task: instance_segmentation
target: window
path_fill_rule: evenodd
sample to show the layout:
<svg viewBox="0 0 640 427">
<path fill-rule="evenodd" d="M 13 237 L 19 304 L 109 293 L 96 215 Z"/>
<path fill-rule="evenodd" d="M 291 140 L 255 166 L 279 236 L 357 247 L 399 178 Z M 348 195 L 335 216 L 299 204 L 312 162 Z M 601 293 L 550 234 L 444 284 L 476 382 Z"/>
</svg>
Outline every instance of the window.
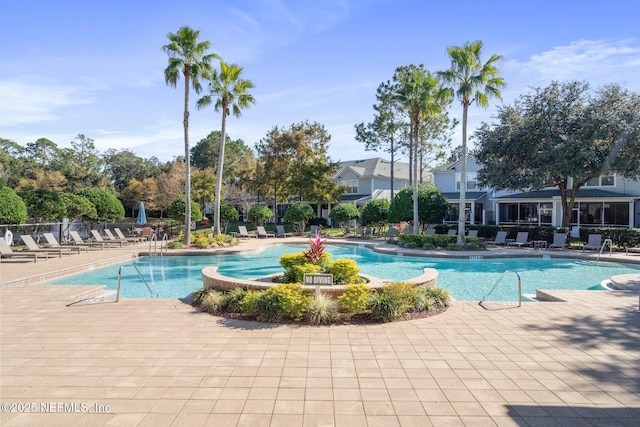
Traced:
<svg viewBox="0 0 640 427">
<path fill-rule="evenodd" d="M 474 172 L 469 172 L 467 173 L 466 174 L 466 189 L 469 190 L 474 190 L 478 189 L 477 178 L 477 174 Z M 460 178 L 461 178 L 459 173 L 456 173 L 456 189 L 460 191 Z"/>
<path fill-rule="evenodd" d="M 552 216 L 553 210 L 552 203 L 542 202 L 519 202 L 515 203 L 499 203 L 499 212 L 500 224 L 535 225 L 552 225 Z"/>
<path fill-rule="evenodd" d="M 358 194 L 358 190 L 359 182 L 357 179 L 352 179 L 350 180 L 341 180 L 339 186 L 342 186 L 346 188 L 346 193 L 349 194 Z"/>
<path fill-rule="evenodd" d="M 602 175 L 604 176 L 597 177 L 592 179 L 586 183 L 585 184 L 586 187 L 610 186 L 615 186 L 615 175 Z"/>
<path fill-rule="evenodd" d="M 591 226 L 629 226 L 629 204 L 624 202 L 619 202 L 615 203 L 609 202 L 577 202 L 574 206 L 570 221 L 572 225 Z"/>
</svg>

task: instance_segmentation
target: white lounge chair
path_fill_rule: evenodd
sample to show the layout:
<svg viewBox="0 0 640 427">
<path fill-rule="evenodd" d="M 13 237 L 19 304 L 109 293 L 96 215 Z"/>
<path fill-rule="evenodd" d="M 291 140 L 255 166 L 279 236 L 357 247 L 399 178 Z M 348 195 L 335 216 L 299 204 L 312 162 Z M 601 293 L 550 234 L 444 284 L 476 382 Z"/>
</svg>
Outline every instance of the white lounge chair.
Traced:
<svg viewBox="0 0 640 427">
<path fill-rule="evenodd" d="M 293 236 L 293 234 L 291 233 L 287 233 L 283 225 L 276 225 L 276 234 L 275 232 L 276 237 L 284 237 Z"/>
<path fill-rule="evenodd" d="M 600 250 L 600 249 L 602 245 L 602 235 L 600 234 L 589 234 L 587 244 L 582 247 L 583 252 L 586 249 Z"/>
<path fill-rule="evenodd" d="M 115 242 L 104 240 L 98 231 L 94 229 L 93 228 L 90 232 L 94 240 L 99 243 L 107 244 L 109 248 L 112 244 L 118 243 L 121 248 L 123 244 L 126 244 L 126 242 L 118 241 L 120 242 Z"/>
<path fill-rule="evenodd" d="M 41 252 L 19 251 L 13 251 L 9 245 L 8 245 L 3 237 L 0 241 L 0 258 L 32 258 L 36 263 L 38 257 L 43 257 L 48 260 L 48 252 Z"/>
<path fill-rule="evenodd" d="M 105 228 L 104 231 L 106 237 L 106 241 L 111 242 L 115 242 L 120 243 L 121 247 L 123 244 L 127 245 L 130 241 L 125 238 L 122 239 L 116 238 L 110 230 Z"/>
<path fill-rule="evenodd" d="M 269 233 L 265 230 L 264 226 L 257 226 L 256 229 L 258 238 L 264 237 L 265 238 L 271 237 L 275 237 L 275 234 L 273 233 Z"/>
<path fill-rule="evenodd" d="M 22 240 L 25 244 L 30 252 L 44 252 L 52 254 L 58 254 L 60 258 L 64 254 L 71 255 L 71 250 L 67 248 L 40 248 L 30 235 L 24 234 L 20 236 Z"/>
<path fill-rule="evenodd" d="M 45 238 L 49 247 L 52 248 L 62 248 L 58 241 L 52 233 L 42 233 Z M 80 254 L 82 250 L 88 251 L 88 247 L 78 246 L 67 246 L 67 249 L 74 251 Z"/>
<path fill-rule="evenodd" d="M 70 231 L 70 235 L 72 239 L 72 243 L 77 246 L 93 247 L 97 247 L 99 246 L 103 250 L 105 246 L 109 249 L 109 245 L 108 242 L 87 242 L 83 241 L 83 240 L 77 231 Z"/>
<path fill-rule="evenodd" d="M 249 238 L 253 237 L 257 238 L 257 235 L 255 234 L 249 234 L 247 230 L 246 226 L 238 226 L 238 236 L 242 238 Z"/>
<path fill-rule="evenodd" d="M 562 249 L 566 248 L 567 242 L 567 237 L 566 233 L 554 233 L 554 237 L 553 241 L 549 246 L 549 248 L 555 248 Z"/>
<path fill-rule="evenodd" d="M 457 230 L 455 229 L 450 229 L 447 231 L 447 235 L 453 236 L 457 235 Z"/>
<path fill-rule="evenodd" d="M 470 229 L 468 232 L 468 237 L 478 237 L 478 231 L 480 230 L 474 229 Z"/>
<path fill-rule="evenodd" d="M 504 245 L 506 244 L 506 240 L 507 232 L 505 231 L 498 231 L 495 240 L 491 241 L 485 241 L 484 243 L 488 245 Z"/>
<path fill-rule="evenodd" d="M 134 236 L 126 237 L 120 229 L 116 227 L 115 229 L 114 227 L 114 231 L 119 239 L 124 239 L 130 242 L 137 243 L 143 241 L 143 238 L 141 237 Z"/>
<path fill-rule="evenodd" d="M 512 242 L 508 242 L 506 246 L 515 247 L 520 247 L 527 246 L 531 243 L 528 242 L 528 232 L 518 232 L 517 235 L 516 240 Z"/>
</svg>

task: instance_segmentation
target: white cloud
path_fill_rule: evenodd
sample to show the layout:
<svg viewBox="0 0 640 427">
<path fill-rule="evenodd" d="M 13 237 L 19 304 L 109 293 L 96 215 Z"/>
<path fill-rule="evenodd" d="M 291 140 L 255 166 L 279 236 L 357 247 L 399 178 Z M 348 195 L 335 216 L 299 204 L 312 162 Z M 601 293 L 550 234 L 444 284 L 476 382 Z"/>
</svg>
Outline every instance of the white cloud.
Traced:
<svg viewBox="0 0 640 427">
<path fill-rule="evenodd" d="M 93 100 L 86 90 L 74 86 L 49 84 L 45 82 L 27 78 L 0 81 L 0 126 L 9 127 L 55 120 L 59 118 L 58 109 L 62 107 L 90 104 Z"/>
<path fill-rule="evenodd" d="M 637 76 L 640 65 L 640 46 L 637 39 L 626 39 L 609 41 L 595 40 L 578 40 L 562 46 L 556 46 L 549 50 L 532 56 L 526 61 L 511 60 L 506 63 L 506 69 L 514 72 L 530 85 L 540 85 L 545 86 L 552 80 L 562 81 L 571 80 L 589 81 L 594 87 L 613 82 L 623 83 L 633 90 L 640 88 Z"/>
</svg>

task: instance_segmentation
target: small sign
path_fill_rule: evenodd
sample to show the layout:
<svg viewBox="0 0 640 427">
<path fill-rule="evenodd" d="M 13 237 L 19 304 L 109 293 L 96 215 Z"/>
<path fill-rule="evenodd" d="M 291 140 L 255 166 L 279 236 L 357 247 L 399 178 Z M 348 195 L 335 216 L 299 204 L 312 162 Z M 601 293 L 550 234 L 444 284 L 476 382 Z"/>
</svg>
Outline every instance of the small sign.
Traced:
<svg viewBox="0 0 640 427">
<path fill-rule="evenodd" d="M 304 285 L 333 285 L 333 274 L 304 274 Z"/>
</svg>

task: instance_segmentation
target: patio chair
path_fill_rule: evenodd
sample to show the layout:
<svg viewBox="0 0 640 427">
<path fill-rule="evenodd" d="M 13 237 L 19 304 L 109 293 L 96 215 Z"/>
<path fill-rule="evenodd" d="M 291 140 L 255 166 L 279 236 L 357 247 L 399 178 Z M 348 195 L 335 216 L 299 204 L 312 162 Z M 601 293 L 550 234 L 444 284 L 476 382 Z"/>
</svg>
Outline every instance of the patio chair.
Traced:
<svg viewBox="0 0 640 427">
<path fill-rule="evenodd" d="M 449 229 L 447 233 L 447 235 L 453 236 L 457 235 L 457 230 L 455 229 Z"/>
<path fill-rule="evenodd" d="M 586 249 L 600 250 L 602 245 L 602 235 L 600 234 L 589 234 L 588 238 L 588 242 L 582 248 L 583 252 Z"/>
<path fill-rule="evenodd" d="M 125 239 L 130 242 L 136 243 L 144 241 L 142 237 L 133 236 L 127 237 L 123 234 L 123 233 L 119 228 L 115 227 L 114 231 L 119 239 Z"/>
<path fill-rule="evenodd" d="M 311 237 L 317 237 L 315 236 L 321 233 L 320 229 L 318 225 L 311 225 L 310 227 L 310 231 Z"/>
<path fill-rule="evenodd" d="M 70 237 L 71 235 L 73 245 L 79 246 L 92 247 L 98 247 L 98 246 L 102 249 L 104 249 L 105 245 L 108 249 L 110 247 L 109 246 L 108 242 L 102 241 L 104 242 L 85 242 L 81 237 L 77 231 L 70 231 Z"/>
<path fill-rule="evenodd" d="M 528 242 L 528 232 L 518 232 L 517 235 L 516 240 L 512 242 L 508 242 L 507 245 L 509 247 L 518 247 L 529 246 L 531 242 Z"/>
<path fill-rule="evenodd" d="M 45 238 L 49 247 L 52 248 L 62 248 L 58 241 L 52 233 L 42 233 Z M 67 246 L 68 250 L 74 251 L 80 254 L 82 250 L 84 250 L 88 252 L 88 248 L 87 247 L 77 246 Z"/>
<path fill-rule="evenodd" d="M 127 242 L 117 241 L 119 242 L 104 240 L 98 231 L 94 229 L 93 228 L 90 232 L 93 238 L 96 242 L 105 244 L 109 247 L 113 244 L 117 243 L 121 247 L 123 247 L 121 246 Z"/>
<path fill-rule="evenodd" d="M 48 260 L 48 252 L 41 252 L 19 251 L 13 251 L 4 239 L 0 239 L 0 258 L 32 258 L 36 263 L 38 257 L 43 257 Z"/>
<path fill-rule="evenodd" d="M 24 242 L 27 247 L 29 252 L 44 252 L 52 254 L 58 254 L 60 258 L 64 254 L 71 255 L 71 250 L 67 248 L 40 248 L 30 235 L 24 234 L 20 236 L 22 241 Z"/>
<path fill-rule="evenodd" d="M 394 227 L 390 227 L 386 233 L 385 233 L 384 237 L 388 239 L 396 239 L 398 235 L 399 234 L 397 229 Z"/>
<path fill-rule="evenodd" d="M 367 239 L 372 237 L 373 233 L 373 232 L 371 227 L 366 227 L 362 230 L 361 237 Z"/>
<path fill-rule="evenodd" d="M 110 230 L 105 228 L 104 231 L 106 237 L 106 241 L 111 242 L 116 242 L 121 244 L 121 247 L 123 244 L 127 246 L 130 241 L 125 238 L 123 239 L 116 238 Z"/>
<path fill-rule="evenodd" d="M 468 232 L 468 237 L 478 237 L 478 231 L 480 230 L 474 229 L 470 229 Z"/>
<path fill-rule="evenodd" d="M 275 234 L 273 233 L 269 233 L 265 230 L 264 226 L 258 226 L 256 227 L 257 233 L 257 237 L 259 238 L 263 237 L 266 238 L 271 237 L 275 237 Z"/>
<path fill-rule="evenodd" d="M 483 242 L 488 245 L 506 245 L 506 240 L 507 232 L 505 231 L 498 231 L 495 240 Z"/>
<path fill-rule="evenodd" d="M 283 225 L 276 225 L 276 234 L 275 232 L 276 237 L 285 237 L 293 236 L 293 233 L 287 233 Z"/>
<path fill-rule="evenodd" d="M 549 246 L 549 248 L 553 248 L 562 249 L 566 248 L 567 244 L 567 237 L 566 233 L 554 233 L 554 237 L 553 241 Z"/>
<path fill-rule="evenodd" d="M 249 238 L 253 237 L 257 238 L 258 236 L 255 234 L 249 234 L 247 230 L 246 226 L 238 226 L 238 236 L 241 238 Z"/>
<path fill-rule="evenodd" d="M 436 233 L 435 234 L 435 229 L 433 227 L 429 227 L 429 229 L 428 227 L 425 234 L 428 235 L 435 235 Z"/>
</svg>

